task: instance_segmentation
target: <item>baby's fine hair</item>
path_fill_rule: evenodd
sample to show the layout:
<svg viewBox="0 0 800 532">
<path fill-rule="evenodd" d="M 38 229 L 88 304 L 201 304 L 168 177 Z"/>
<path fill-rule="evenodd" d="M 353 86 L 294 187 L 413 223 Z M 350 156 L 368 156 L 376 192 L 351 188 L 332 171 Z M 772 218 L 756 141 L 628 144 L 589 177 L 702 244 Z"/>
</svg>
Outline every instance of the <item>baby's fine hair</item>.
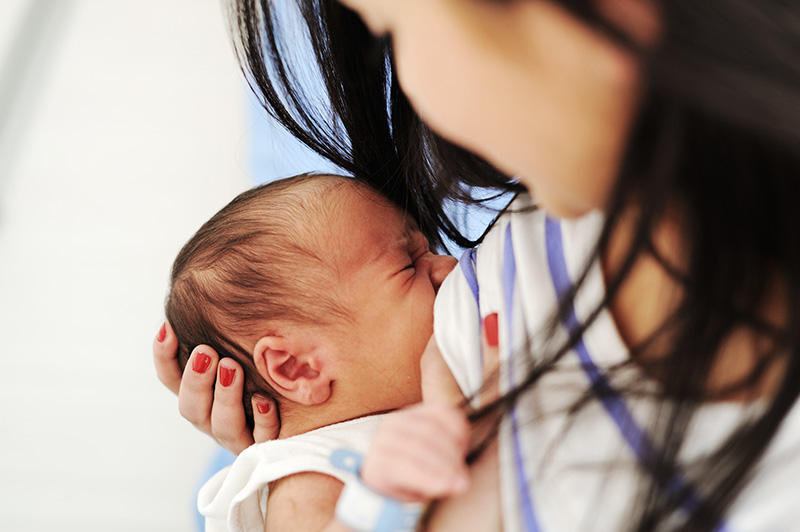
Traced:
<svg viewBox="0 0 800 532">
<path fill-rule="evenodd" d="M 178 340 L 178 360 L 182 370 L 196 345 L 205 344 L 215 349 L 221 357 L 232 357 L 244 370 L 244 404 L 248 423 L 253 424 L 251 399 L 254 392 L 277 399 L 277 394 L 256 369 L 252 354 L 256 341 L 267 332 L 270 321 L 327 324 L 344 315 L 344 306 L 338 303 L 332 285 L 330 264 L 317 251 L 321 246 L 317 221 L 323 218 L 332 202 L 321 200 L 334 189 L 355 182 L 351 179 L 332 175 L 303 174 L 262 185 L 240 194 L 202 226 L 180 251 L 172 267 L 169 292 L 165 304 L 166 316 Z"/>
</svg>

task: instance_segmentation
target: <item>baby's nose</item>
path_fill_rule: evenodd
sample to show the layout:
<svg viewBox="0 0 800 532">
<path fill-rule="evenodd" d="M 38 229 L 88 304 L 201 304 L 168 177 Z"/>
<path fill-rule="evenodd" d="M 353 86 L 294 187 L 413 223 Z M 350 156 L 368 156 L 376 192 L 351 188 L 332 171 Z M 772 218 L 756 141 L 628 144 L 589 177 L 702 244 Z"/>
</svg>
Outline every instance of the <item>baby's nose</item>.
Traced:
<svg viewBox="0 0 800 532">
<path fill-rule="evenodd" d="M 457 264 L 458 260 L 448 255 L 438 255 L 430 254 L 429 259 L 431 264 L 430 273 L 430 279 L 435 291 L 438 291 L 441 284 L 445 278 L 454 268 Z"/>
</svg>

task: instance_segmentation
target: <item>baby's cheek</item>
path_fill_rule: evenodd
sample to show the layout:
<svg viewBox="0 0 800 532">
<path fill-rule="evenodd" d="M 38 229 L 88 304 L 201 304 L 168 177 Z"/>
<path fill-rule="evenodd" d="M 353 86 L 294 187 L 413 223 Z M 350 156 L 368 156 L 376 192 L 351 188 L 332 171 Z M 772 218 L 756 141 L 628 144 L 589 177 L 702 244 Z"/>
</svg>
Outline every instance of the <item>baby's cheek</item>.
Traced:
<svg viewBox="0 0 800 532">
<path fill-rule="evenodd" d="M 433 319 L 433 311 L 435 298 L 436 294 L 433 285 L 429 282 L 419 282 L 418 286 L 416 287 L 414 304 L 415 312 L 419 315 L 421 323 L 424 323 L 432 327 Z"/>
<path fill-rule="evenodd" d="M 415 336 L 415 341 L 417 350 L 420 356 L 426 347 L 429 340 L 433 334 L 433 301 L 431 298 L 429 301 L 425 301 L 425 304 L 418 307 L 418 319 Z"/>
</svg>

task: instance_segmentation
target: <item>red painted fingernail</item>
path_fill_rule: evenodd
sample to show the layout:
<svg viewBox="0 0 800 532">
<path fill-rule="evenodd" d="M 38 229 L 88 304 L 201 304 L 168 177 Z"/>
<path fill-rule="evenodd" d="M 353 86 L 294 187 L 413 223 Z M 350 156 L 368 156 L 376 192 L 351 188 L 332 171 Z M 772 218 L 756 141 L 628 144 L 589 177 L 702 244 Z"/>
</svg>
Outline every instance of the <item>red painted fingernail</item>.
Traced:
<svg viewBox="0 0 800 532">
<path fill-rule="evenodd" d="M 491 347 L 497 347 L 499 343 L 498 334 L 498 313 L 493 313 L 486 316 L 483 323 L 487 344 Z"/>
<path fill-rule="evenodd" d="M 228 387 L 233 383 L 236 369 L 220 366 L 219 376 L 221 385 L 224 387 Z"/>
<path fill-rule="evenodd" d="M 203 374 L 209 369 L 211 361 L 211 357 L 206 354 L 202 352 L 197 352 L 193 360 L 192 367 L 196 373 Z"/>
<path fill-rule="evenodd" d="M 166 327 L 166 323 L 163 323 L 160 328 L 157 334 L 156 338 L 159 343 L 164 341 L 166 337 L 167 332 Z"/>
<path fill-rule="evenodd" d="M 258 402 L 257 404 L 256 402 L 257 409 L 260 414 L 267 414 L 270 412 L 271 408 L 271 403 L 269 402 L 263 402 L 265 403 Z"/>
</svg>

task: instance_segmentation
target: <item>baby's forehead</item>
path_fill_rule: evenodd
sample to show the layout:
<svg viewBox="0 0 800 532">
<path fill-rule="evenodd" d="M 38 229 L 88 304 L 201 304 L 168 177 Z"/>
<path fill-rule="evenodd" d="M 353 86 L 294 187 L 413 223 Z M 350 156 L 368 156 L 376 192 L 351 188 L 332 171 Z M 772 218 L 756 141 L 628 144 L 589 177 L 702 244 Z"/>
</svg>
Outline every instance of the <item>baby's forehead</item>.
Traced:
<svg viewBox="0 0 800 532">
<path fill-rule="evenodd" d="M 336 182 L 318 197 L 320 209 L 309 221 L 315 230 L 309 235 L 313 238 L 311 245 L 320 250 L 327 250 L 336 263 L 350 267 L 382 257 L 396 250 L 408 248 L 418 230 L 414 219 L 391 202 L 369 187 L 352 180 Z"/>
<path fill-rule="evenodd" d="M 413 218 L 389 200 L 367 185 L 354 179 L 348 179 L 331 187 L 323 200 L 328 202 L 328 207 L 337 215 L 348 215 L 353 216 L 358 224 L 371 225 L 379 223 L 387 228 L 402 231 L 416 230 L 416 223 Z"/>
</svg>

